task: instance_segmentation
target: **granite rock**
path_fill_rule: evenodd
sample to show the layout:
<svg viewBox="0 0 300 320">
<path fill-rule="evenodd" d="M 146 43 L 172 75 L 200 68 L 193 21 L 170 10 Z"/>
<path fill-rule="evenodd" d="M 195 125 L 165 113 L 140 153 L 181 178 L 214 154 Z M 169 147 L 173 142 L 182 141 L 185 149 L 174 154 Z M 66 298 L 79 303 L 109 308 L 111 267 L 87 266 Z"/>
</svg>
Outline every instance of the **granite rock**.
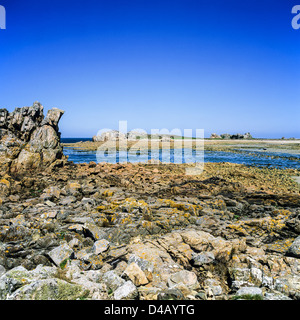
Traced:
<svg viewBox="0 0 300 320">
<path fill-rule="evenodd" d="M 9 113 L 6 109 L 0 109 L 0 157 L 1 171 L 6 171 L 17 172 L 32 169 L 47 168 L 58 160 L 65 160 L 60 143 L 60 134 L 58 130 L 58 123 L 64 111 L 56 108 L 49 110 L 44 120 L 43 107 L 39 102 L 35 102 L 31 107 L 16 108 L 13 112 Z"/>
</svg>

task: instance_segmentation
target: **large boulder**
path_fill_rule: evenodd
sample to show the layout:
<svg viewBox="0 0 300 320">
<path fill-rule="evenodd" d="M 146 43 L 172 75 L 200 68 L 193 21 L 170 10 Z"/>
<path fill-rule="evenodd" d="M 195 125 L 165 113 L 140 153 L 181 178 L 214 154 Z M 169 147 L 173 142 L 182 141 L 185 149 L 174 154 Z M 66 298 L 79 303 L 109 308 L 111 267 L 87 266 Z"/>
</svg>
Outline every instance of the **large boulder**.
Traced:
<svg viewBox="0 0 300 320">
<path fill-rule="evenodd" d="M 31 107 L 16 108 L 13 112 L 9 113 L 6 109 L 0 109 L 0 161 L 1 171 L 6 171 L 17 172 L 30 169 L 45 168 L 50 166 L 58 160 L 65 160 L 63 153 L 63 149 L 60 143 L 60 134 L 58 130 L 58 122 L 65 111 L 55 108 L 49 110 L 47 115 L 44 119 L 43 107 L 39 102 L 35 102 Z"/>
<path fill-rule="evenodd" d="M 290 247 L 288 249 L 286 255 L 297 258 L 300 258 L 300 236 L 298 236 L 294 241 Z"/>
</svg>

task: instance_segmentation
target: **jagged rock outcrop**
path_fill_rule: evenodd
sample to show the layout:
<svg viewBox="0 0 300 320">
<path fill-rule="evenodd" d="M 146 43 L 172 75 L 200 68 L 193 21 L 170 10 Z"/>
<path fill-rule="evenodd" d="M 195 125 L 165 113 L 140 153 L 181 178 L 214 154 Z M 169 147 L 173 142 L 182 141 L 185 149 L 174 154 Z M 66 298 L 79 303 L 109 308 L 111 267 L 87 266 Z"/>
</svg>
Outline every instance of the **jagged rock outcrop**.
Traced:
<svg viewBox="0 0 300 320">
<path fill-rule="evenodd" d="M 58 131 L 58 122 L 65 111 L 55 108 L 49 110 L 45 118 L 43 112 L 43 107 L 39 102 L 35 102 L 31 107 L 16 108 L 13 112 L 9 113 L 6 109 L 0 109 L 0 166 L 2 172 L 8 171 L 15 172 L 29 169 L 44 168 L 49 166 L 59 160 L 65 159 L 60 141 L 60 134 Z"/>
</svg>

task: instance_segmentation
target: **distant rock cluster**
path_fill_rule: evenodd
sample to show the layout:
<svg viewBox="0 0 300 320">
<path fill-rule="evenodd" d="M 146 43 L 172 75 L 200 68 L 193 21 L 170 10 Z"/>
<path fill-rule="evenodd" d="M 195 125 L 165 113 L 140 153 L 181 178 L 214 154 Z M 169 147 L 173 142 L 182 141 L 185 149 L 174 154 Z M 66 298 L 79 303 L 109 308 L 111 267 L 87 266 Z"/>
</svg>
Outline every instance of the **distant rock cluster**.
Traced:
<svg viewBox="0 0 300 320">
<path fill-rule="evenodd" d="M 40 168 L 48 166 L 54 163 L 55 161 L 64 159 L 63 150 L 60 144 L 60 134 L 58 131 L 58 122 L 65 111 L 55 108 L 49 110 L 45 118 L 43 112 L 43 107 L 39 102 L 35 102 L 31 107 L 16 108 L 13 112 L 9 113 L 7 109 L 0 109 L 0 161 L 1 171 L 18 171 L 31 168 Z"/>
<path fill-rule="evenodd" d="M 134 131 L 134 130 L 127 133 L 126 134 L 116 130 L 109 130 L 111 131 L 106 131 L 100 134 L 93 137 L 93 141 L 95 142 L 114 141 L 125 140 L 132 141 L 136 141 L 142 139 L 148 139 L 149 137 L 147 133 L 143 131 Z M 150 136 L 152 140 L 153 139 L 158 139 L 162 141 L 163 142 L 167 142 L 171 141 L 172 137 L 173 136 L 165 135 L 153 135 L 155 136 Z"/>
<path fill-rule="evenodd" d="M 238 140 L 242 139 L 246 140 L 253 139 L 252 135 L 248 132 L 249 133 L 242 134 L 238 133 L 236 134 L 232 134 L 232 135 L 227 133 L 219 135 L 215 133 L 212 133 L 210 137 L 212 139 L 221 139 L 228 140 L 233 139 Z"/>
<path fill-rule="evenodd" d="M 97 135 L 93 137 L 93 141 L 95 142 L 110 141 L 116 141 L 127 138 L 125 137 L 127 136 L 123 133 L 116 130 L 110 130 L 112 131 L 107 131 L 102 133 L 101 135 Z"/>
</svg>

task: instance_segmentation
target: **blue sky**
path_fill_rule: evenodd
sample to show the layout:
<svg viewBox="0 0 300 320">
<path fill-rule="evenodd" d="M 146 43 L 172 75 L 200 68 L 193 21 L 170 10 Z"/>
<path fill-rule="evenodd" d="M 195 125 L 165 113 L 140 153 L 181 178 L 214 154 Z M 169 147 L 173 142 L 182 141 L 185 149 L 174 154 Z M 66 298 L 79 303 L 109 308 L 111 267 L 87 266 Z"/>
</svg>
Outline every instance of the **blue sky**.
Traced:
<svg viewBox="0 0 300 320">
<path fill-rule="evenodd" d="M 250 1 L 220 0 L 104 0 L 67 1 L 63 0 L 0 0 L 0 4 L 6 7 L 7 30 L 0 30 L 0 106 L 12 111 L 16 107 L 29 106 L 35 101 L 41 101 L 46 111 L 52 107 L 62 108 L 66 112 L 60 123 L 61 137 L 91 137 L 103 128 L 118 129 L 118 120 L 128 120 L 128 129 L 141 128 L 148 131 L 152 128 L 204 129 L 207 137 L 213 132 L 222 133 L 251 132 L 254 137 L 279 138 L 283 136 L 300 138 L 299 120 L 300 116 L 300 30 L 295 30 L 291 27 L 292 9 L 300 0 L 254 0 Z"/>
</svg>

